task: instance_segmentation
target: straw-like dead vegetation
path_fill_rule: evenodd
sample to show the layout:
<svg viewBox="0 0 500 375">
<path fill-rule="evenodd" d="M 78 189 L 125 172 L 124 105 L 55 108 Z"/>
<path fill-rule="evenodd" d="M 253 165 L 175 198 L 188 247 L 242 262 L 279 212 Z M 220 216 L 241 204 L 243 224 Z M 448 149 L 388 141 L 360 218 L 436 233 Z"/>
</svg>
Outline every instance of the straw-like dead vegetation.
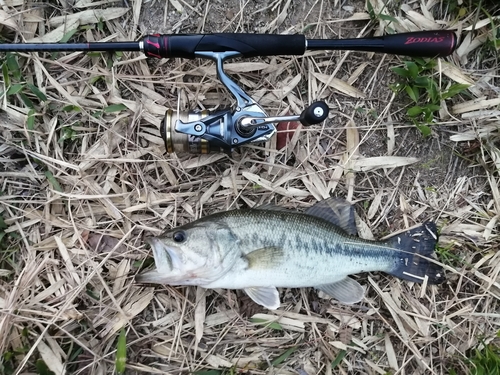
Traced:
<svg viewBox="0 0 500 375">
<path fill-rule="evenodd" d="M 471 86 L 441 103 L 427 138 L 422 136 L 405 112 L 412 102 L 389 88 L 400 79 L 390 68 L 404 65 L 404 57 L 354 52 L 307 52 L 305 56 L 232 60 L 225 70 L 273 115 L 301 112 L 305 105 L 317 99 L 326 100 L 332 110 L 324 125 L 295 130 L 285 148 L 277 151 L 275 138 L 269 144 L 238 149 L 232 155 L 214 154 L 207 156 L 166 154 L 158 129 L 166 108 L 209 109 L 230 105 L 232 99 L 216 78 L 213 62 L 197 60 L 149 60 L 137 53 L 2 53 L 2 86 L 0 126 L 0 372 L 7 374 L 47 373 L 102 374 L 114 372 L 119 332 L 126 332 L 127 373 L 178 374 L 213 369 L 209 374 L 431 374 L 467 373 L 467 357 L 486 344 L 498 345 L 500 282 L 499 224 L 500 220 L 500 115 L 497 18 L 499 6 L 496 2 L 429 1 L 355 1 L 200 1 L 184 0 L 152 1 L 40 1 L 4 0 L 0 8 L 1 36 L 5 42 L 116 41 L 136 40 L 147 33 L 228 32 L 305 33 L 308 38 L 340 38 L 438 28 L 456 29 L 461 45 L 451 58 L 440 59 L 429 74 L 443 91 L 457 83 Z M 380 274 L 363 274 L 357 279 L 367 287 L 367 298 L 357 306 L 345 306 L 319 297 L 313 289 L 281 290 L 282 308 L 272 312 L 258 307 L 240 291 L 138 286 L 133 277 L 151 262 L 143 237 L 218 211 L 271 202 L 300 210 L 331 194 L 356 202 L 362 236 L 379 238 L 428 219 L 436 220 L 442 233 L 438 253 L 447 271 L 447 283 L 436 287 L 415 285 Z"/>
</svg>

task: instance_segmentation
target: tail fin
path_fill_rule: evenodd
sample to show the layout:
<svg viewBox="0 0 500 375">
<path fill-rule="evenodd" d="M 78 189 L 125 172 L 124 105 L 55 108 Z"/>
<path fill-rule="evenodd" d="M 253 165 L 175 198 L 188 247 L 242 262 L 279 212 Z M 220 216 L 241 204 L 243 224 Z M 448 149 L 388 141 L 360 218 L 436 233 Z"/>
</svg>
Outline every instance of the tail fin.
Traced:
<svg viewBox="0 0 500 375">
<path fill-rule="evenodd" d="M 436 224 L 432 222 L 426 222 L 421 226 L 403 233 L 394 236 L 388 239 L 389 244 L 396 248 L 401 250 L 400 256 L 396 262 L 394 268 L 390 274 L 399 278 L 419 283 L 424 281 L 425 276 L 428 276 L 428 284 L 438 284 L 445 281 L 444 272 L 443 268 L 435 263 L 427 259 L 433 256 L 438 237 Z"/>
</svg>

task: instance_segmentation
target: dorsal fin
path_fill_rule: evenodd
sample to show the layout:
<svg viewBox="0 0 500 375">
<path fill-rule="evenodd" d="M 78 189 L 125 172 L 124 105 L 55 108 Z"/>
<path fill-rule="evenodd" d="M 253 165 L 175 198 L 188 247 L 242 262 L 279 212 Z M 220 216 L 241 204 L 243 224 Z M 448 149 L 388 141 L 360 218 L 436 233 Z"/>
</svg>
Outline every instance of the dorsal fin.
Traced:
<svg viewBox="0 0 500 375">
<path fill-rule="evenodd" d="M 267 203 L 265 204 L 253 207 L 253 209 L 262 210 L 277 211 L 286 212 L 290 212 L 292 211 L 288 209 L 283 207 L 277 206 L 272 203 Z"/>
<path fill-rule="evenodd" d="M 305 214 L 321 218 L 328 221 L 344 230 L 346 232 L 351 235 L 357 235 L 357 229 L 355 219 L 355 214 L 354 207 L 348 202 L 342 199 L 332 197 L 318 202 L 306 210 Z"/>
</svg>

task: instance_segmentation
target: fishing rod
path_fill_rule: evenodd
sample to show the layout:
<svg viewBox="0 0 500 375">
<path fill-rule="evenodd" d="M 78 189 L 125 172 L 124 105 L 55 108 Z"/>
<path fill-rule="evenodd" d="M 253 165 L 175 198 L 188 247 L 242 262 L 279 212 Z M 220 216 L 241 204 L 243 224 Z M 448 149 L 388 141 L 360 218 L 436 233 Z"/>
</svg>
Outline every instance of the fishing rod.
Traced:
<svg viewBox="0 0 500 375">
<path fill-rule="evenodd" d="M 319 124 L 327 118 L 330 109 L 324 101 L 313 102 L 299 115 L 270 117 L 258 103 L 225 74 L 222 63 L 230 58 L 287 55 L 303 55 L 306 51 L 321 50 L 345 50 L 382 53 L 421 57 L 444 57 L 453 53 L 458 39 L 453 31 L 438 30 L 395 34 L 377 37 L 342 39 L 308 39 L 302 34 L 289 35 L 234 33 L 155 35 L 145 36 L 142 40 L 134 42 L 44 43 L 22 43 L 0 44 L 0 52 L 100 52 L 131 51 L 141 52 L 151 58 L 203 58 L 213 60 L 216 64 L 217 77 L 236 99 L 236 106 L 215 111 L 179 111 L 168 108 L 160 128 L 160 132 L 168 152 L 203 154 L 218 151 L 227 152 L 242 145 L 268 141 L 276 131 L 275 124 L 286 121 L 299 121 L 304 126 Z"/>
</svg>

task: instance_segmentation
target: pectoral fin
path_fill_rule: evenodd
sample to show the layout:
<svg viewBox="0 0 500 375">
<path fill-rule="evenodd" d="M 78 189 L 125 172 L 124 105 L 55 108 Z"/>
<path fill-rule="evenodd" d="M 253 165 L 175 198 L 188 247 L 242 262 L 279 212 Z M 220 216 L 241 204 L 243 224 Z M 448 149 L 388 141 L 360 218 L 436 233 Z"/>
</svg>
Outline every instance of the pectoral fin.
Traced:
<svg viewBox="0 0 500 375">
<path fill-rule="evenodd" d="M 316 286 L 315 288 L 322 291 L 327 294 L 341 302 L 345 304 L 353 304 L 359 302 L 363 299 L 365 291 L 363 287 L 356 281 L 350 277 L 346 277 L 346 278 L 335 283 Z"/>
<path fill-rule="evenodd" d="M 277 309 L 280 305 L 279 294 L 275 287 L 254 287 L 250 288 L 245 288 L 244 290 L 251 299 L 258 304 L 263 306 L 269 309 L 273 310 Z"/>
<path fill-rule="evenodd" d="M 255 269 L 261 269 L 272 268 L 281 263 L 284 255 L 283 249 L 276 247 L 266 247 L 251 252 L 245 255 L 245 257 L 248 263 L 248 268 Z"/>
</svg>

